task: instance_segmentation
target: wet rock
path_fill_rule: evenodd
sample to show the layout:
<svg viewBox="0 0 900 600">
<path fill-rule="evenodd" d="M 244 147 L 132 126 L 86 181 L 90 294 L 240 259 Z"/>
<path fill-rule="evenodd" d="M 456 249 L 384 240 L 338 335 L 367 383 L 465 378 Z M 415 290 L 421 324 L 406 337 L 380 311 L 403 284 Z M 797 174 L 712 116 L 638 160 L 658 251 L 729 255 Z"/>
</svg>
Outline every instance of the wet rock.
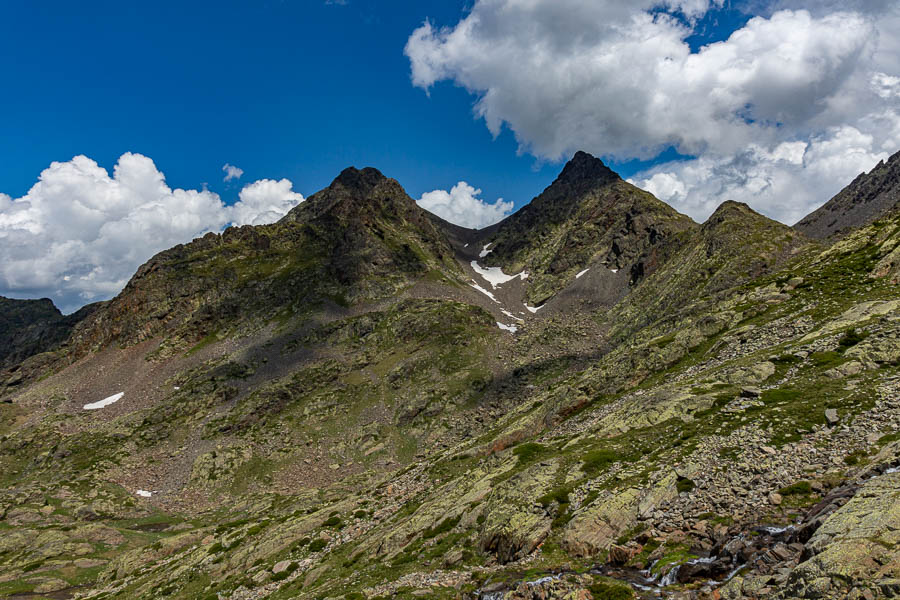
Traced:
<svg viewBox="0 0 900 600">
<path fill-rule="evenodd" d="M 610 564 L 618 566 L 623 566 L 628 563 L 631 559 L 639 553 L 641 549 L 639 545 L 632 543 L 624 545 L 612 545 L 609 550 L 608 561 Z"/>
</svg>

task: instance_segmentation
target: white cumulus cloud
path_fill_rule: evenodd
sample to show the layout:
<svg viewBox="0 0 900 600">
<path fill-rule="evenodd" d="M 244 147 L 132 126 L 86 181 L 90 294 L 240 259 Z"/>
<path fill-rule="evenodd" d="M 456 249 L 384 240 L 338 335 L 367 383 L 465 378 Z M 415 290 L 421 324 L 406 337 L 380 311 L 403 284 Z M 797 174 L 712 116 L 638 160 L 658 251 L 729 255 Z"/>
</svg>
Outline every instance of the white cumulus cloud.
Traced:
<svg viewBox="0 0 900 600">
<path fill-rule="evenodd" d="M 238 225 L 260 225 L 275 222 L 300 203 L 304 201 L 304 197 L 292 190 L 293 185 L 291 181 L 287 179 L 278 180 L 262 179 L 245 186 L 239 193 L 239 201 L 231 207 L 232 218 L 234 223 Z"/>
<path fill-rule="evenodd" d="M 423 208 L 454 224 L 464 227 L 477 229 L 491 225 L 501 220 L 510 214 L 513 208 L 513 202 L 504 202 L 501 197 L 495 203 L 488 203 L 478 197 L 483 192 L 461 180 L 448 191 L 442 190 L 436 190 L 424 193 L 417 203 Z"/>
<path fill-rule="evenodd" d="M 226 173 L 223 181 L 227 182 L 234 179 L 238 179 L 243 176 L 244 171 L 238 167 L 226 163 L 221 169 Z"/>
<path fill-rule="evenodd" d="M 580 149 L 621 160 L 633 158 L 651 159 L 670 146 L 697 159 L 651 169 L 633 179 L 667 197 L 679 208 L 700 219 L 725 199 L 749 199 L 752 206 L 786 222 L 807 213 L 850 181 L 843 176 L 851 165 L 867 171 L 885 154 L 900 149 L 897 126 L 900 92 L 900 3 L 884 1 L 831 2 L 825 1 L 766 3 L 763 10 L 725 40 L 692 50 L 687 41 L 698 18 L 722 2 L 693 1 L 477 0 L 455 26 L 438 28 L 427 21 L 412 33 L 405 46 L 413 84 L 427 90 L 440 81 L 451 81 L 476 95 L 475 113 L 496 136 L 506 126 L 515 134 L 520 149 L 542 159 L 560 160 Z M 839 169 L 829 172 L 828 145 L 845 145 L 853 155 Z M 707 175 L 727 178 L 717 183 L 704 180 Z"/>
<path fill-rule="evenodd" d="M 139 154 L 125 153 L 119 159 L 111 174 L 87 156 L 77 156 L 69 161 L 52 163 L 24 196 L 15 199 L 0 193 L 0 294 L 18 297 L 51 297 L 63 311 L 71 311 L 88 302 L 108 298 L 120 291 L 139 265 L 160 251 L 211 231 L 218 232 L 229 224 L 271 223 L 303 199 L 291 190 L 291 182 L 285 179 L 278 182 L 263 180 L 248 185 L 240 192 L 240 201 L 232 206 L 226 205 L 217 194 L 208 190 L 171 189 L 151 158 Z"/>
</svg>

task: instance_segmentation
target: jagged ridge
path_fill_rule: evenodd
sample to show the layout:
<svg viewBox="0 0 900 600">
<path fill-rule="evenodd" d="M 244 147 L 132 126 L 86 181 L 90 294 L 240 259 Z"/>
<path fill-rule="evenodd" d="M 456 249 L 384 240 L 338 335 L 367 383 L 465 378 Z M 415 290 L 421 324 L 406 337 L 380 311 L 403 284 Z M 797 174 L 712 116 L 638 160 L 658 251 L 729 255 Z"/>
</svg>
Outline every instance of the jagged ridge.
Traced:
<svg viewBox="0 0 900 600">
<path fill-rule="evenodd" d="M 887 162 L 882 161 L 868 173 L 862 173 L 854 181 L 821 207 L 799 221 L 794 227 L 809 237 L 822 240 L 839 237 L 854 229 L 867 225 L 895 210 L 900 206 L 900 151 L 889 157 Z"/>
</svg>

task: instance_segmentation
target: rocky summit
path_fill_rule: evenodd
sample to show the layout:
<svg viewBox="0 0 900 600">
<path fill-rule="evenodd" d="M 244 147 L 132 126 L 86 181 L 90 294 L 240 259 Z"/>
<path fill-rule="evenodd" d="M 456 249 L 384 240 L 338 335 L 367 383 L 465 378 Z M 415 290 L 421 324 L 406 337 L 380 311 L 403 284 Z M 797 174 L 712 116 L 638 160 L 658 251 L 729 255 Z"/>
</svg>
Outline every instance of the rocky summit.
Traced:
<svg viewBox="0 0 900 600">
<path fill-rule="evenodd" d="M 551 185 L 520 211 L 486 230 L 456 228 L 420 208 L 396 181 L 371 168 L 348 170 L 272 225 L 234 227 L 161 252 L 141 267 L 117 297 L 65 317 L 49 301 L 0 300 L 0 597 L 71 599 L 558 599 L 562 600 L 800 598 L 867 600 L 900 596 L 900 158 L 881 164 L 793 228 L 771 220 L 738 202 L 726 202 L 702 225 L 620 178 L 598 159 L 579 152 Z"/>
</svg>

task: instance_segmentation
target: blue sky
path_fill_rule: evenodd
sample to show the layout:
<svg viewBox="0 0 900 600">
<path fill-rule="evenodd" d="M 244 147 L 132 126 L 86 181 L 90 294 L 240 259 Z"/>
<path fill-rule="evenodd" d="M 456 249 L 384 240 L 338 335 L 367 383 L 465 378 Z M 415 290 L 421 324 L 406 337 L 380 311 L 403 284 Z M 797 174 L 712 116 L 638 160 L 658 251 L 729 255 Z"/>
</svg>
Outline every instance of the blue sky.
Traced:
<svg viewBox="0 0 900 600">
<path fill-rule="evenodd" d="M 527 201 L 550 181 L 559 165 L 536 169 L 533 156 L 516 156 L 516 144 L 508 133 L 496 140 L 471 116 L 472 97 L 448 82 L 429 96 L 409 83 L 410 65 L 402 50 L 409 34 L 427 18 L 450 25 L 459 19 L 464 2 L 380 2 L 355 0 L 343 5 L 307 0 L 294 2 L 159 2 L 155 6 L 117 2 L 5 2 L 0 20 L 0 52 L 5 93 L 0 95 L 0 138 L 6 151 L 0 164 L 0 190 L 15 198 L 24 194 L 47 164 L 85 154 L 110 169 L 124 151 L 139 152 L 152 158 L 173 187 L 195 188 L 206 182 L 229 202 L 237 199 L 238 185 L 224 186 L 221 168 L 226 162 L 244 169 L 244 179 L 288 177 L 305 196 L 323 188 L 346 166 L 375 166 L 401 181 L 413 196 L 465 180 L 484 189 L 486 196 Z"/>
<path fill-rule="evenodd" d="M 490 0 L 311 0 L 240 2 L 30 2 L 14 0 L 0 6 L 0 296 L 50 297 L 66 310 L 116 294 L 139 265 L 160 250 L 230 224 L 270 222 L 328 183 L 346 166 L 374 166 L 400 181 L 423 206 L 459 224 L 485 226 L 527 203 L 555 178 L 566 159 L 579 149 L 601 156 L 624 177 L 701 222 L 725 199 L 745 201 L 764 214 L 790 224 L 820 205 L 856 176 L 900 149 L 900 3 L 896 0 Z M 224 165 L 239 167 L 241 176 L 225 181 Z"/>
<path fill-rule="evenodd" d="M 0 96 L 0 136 L 5 150 L 0 165 L 0 190 L 15 198 L 24 195 L 47 164 L 85 154 L 110 169 L 123 152 L 137 152 L 152 157 L 172 187 L 197 188 L 205 182 L 227 201 L 237 200 L 238 184 L 223 185 L 221 168 L 226 162 L 241 167 L 246 180 L 287 177 L 304 196 L 323 188 L 344 166 L 375 166 L 400 181 L 414 198 L 436 188 L 448 189 L 460 179 L 482 189 L 489 202 L 501 196 L 521 207 L 556 176 L 561 164 L 515 153 L 518 146 L 508 128 L 496 139 L 472 114 L 473 96 L 451 82 L 441 82 L 428 94 L 410 84 L 410 63 L 402 51 L 410 33 L 428 19 L 437 25 L 453 26 L 468 4 L 462 1 L 397 1 L 349 0 L 345 5 L 305 0 L 290 2 L 161 2 L 152 4 L 112 2 L 5 2 L 0 27 L 0 52 L 5 93 Z M 748 16 L 734 9 L 709 15 L 691 45 L 725 37 Z M 648 163 L 613 161 L 624 177 Z"/>
</svg>

